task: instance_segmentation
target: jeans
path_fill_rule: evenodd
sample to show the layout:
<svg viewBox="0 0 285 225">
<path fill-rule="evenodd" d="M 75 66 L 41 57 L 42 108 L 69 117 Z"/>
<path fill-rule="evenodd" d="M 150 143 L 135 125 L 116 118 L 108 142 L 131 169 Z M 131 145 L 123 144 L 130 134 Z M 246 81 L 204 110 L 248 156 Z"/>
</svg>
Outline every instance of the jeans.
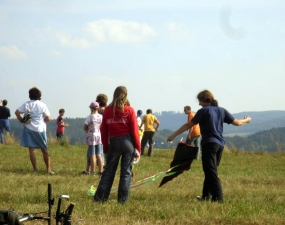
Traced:
<svg viewBox="0 0 285 225">
<path fill-rule="evenodd" d="M 8 135 L 10 131 L 10 126 L 9 119 L 0 119 L 0 143 L 5 144 L 5 129 L 7 132 Z"/>
<path fill-rule="evenodd" d="M 88 145 L 87 154 L 87 164 L 90 164 L 90 156 L 92 155 L 101 154 L 101 149 L 102 145 L 100 144 L 98 145 Z"/>
<path fill-rule="evenodd" d="M 4 132 L 4 128 L 0 123 L 0 142 L 1 144 L 5 144 L 5 139 L 4 134 L 5 130 Z"/>
<path fill-rule="evenodd" d="M 121 157 L 121 167 L 119 184 L 118 189 L 118 202 L 123 204 L 127 202 L 129 197 L 131 180 L 132 178 L 132 162 L 135 155 L 135 149 L 133 141 L 131 135 L 126 135 L 110 138 L 110 143 L 107 156 L 106 163 L 102 176 L 94 197 L 94 201 L 102 203 L 108 200 L 113 183 L 118 165 Z"/>
<path fill-rule="evenodd" d="M 204 198 L 208 198 L 208 200 L 212 194 L 212 201 L 223 201 L 223 196 L 221 183 L 218 177 L 218 169 L 217 171 L 222 155 L 223 149 L 224 147 L 219 145 L 219 144 L 211 142 L 212 143 L 207 143 L 203 145 L 202 146 L 202 163 L 205 177 L 203 186 L 202 197 Z"/>
</svg>

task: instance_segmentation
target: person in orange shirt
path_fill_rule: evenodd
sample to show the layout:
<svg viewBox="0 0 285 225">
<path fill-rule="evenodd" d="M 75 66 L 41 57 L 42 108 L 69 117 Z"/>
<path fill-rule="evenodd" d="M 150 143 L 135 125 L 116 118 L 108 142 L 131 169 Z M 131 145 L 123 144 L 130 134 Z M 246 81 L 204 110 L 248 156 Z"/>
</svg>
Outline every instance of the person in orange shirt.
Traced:
<svg viewBox="0 0 285 225">
<path fill-rule="evenodd" d="M 187 136 L 186 139 L 186 143 L 190 145 L 196 146 L 196 147 L 200 148 L 200 139 L 201 137 L 200 128 L 199 124 L 197 124 L 192 127 L 192 128 L 187 131 L 189 131 Z M 195 115 L 195 113 L 191 112 L 191 107 L 189 106 L 185 106 L 184 109 L 184 113 L 188 115 L 188 117 L 187 121 L 189 122 Z M 200 153 L 200 149 L 198 151 L 197 158 L 198 160 Z"/>
</svg>

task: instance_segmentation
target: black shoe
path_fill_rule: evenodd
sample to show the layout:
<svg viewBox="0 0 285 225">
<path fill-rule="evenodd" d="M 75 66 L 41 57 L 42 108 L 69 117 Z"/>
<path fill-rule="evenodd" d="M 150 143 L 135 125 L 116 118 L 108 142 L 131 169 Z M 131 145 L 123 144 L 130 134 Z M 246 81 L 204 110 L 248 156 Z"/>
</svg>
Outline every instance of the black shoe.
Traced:
<svg viewBox="0 0 285 225">
<path fill-rule="evenodd" d="M 210 199 L 210 197 L 197 196 L 196 199 L 196 200 L 201 201 L 209 201 Z"/>
<path fill-rule="evenodd" d="M 84 171 L 79 174 L 83 175 L 89 175 L 89 172 Z"/>
</svg>

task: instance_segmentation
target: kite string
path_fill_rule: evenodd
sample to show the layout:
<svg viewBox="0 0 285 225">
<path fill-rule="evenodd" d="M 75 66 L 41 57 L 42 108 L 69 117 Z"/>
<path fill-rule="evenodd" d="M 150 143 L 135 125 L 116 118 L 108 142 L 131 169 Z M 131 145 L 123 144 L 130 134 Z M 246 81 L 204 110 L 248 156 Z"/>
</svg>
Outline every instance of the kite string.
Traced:
<svg viewBox="0 0 285 225">
<path fill-rule="evenodd" d="M 165 170 L 153 175 L 149 175 L 131 185 L 130 188 L 136 188 L 144 185 L 149 184 L 160 178 L 166 177 L 174 174 L 178 172 L 171 172 L 172 170 L 178 166 L 179 165 L 172 167 L 166 170 Z M 90 189 L 87 191 L 87 195 L 90 196 L 94 196 L 95 192 L 96 192 L 97 186 L 95 185 L 91 185 Z M 117 189 L 112 189 L 110 193 L 110 194 L 118 192 L 117 191 Z"/>
</svg>

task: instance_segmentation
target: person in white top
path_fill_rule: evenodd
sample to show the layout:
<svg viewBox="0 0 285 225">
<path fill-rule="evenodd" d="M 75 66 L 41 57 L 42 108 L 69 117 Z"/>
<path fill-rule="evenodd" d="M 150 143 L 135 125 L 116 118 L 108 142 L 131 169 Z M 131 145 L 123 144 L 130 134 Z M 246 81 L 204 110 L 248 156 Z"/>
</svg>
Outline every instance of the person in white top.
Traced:
<svg viewBox="0 0 285 225">
<path fill-rule="evenodd" d="M 141 140 L 143 135 L 144 129 L 144 124 L 140 129 L 141 122 L 142 124 L 141 116 L 143 112 L 141 111 L 143 110 L 138 110 L 137 113 L 137 121 L 139 129 L 140 142 Z"/>
<path fill-rule="evenodd" d="M 92 102 L 89 107 L 90 107 L 91 114 L 90 115 L 86 117 L 84 125 L 84 128 L 83 128 L 86 133 L 86 144 L 88 145 L 86 170 L 81 173 L 82 174 L 89 174 L 89 170 L 91 166 L 91 174 L 95 175 L 95 171 L 96 159 L 98 164 L 99 170 L 99 176 L 101 176 L 103 171 L 103 168 L 101 154 L 102 143 L 101 139 L 100 126 L 102 122 L 102 115 L 98 114 L 99 104 L 98 102 Z"/>
<path fill-rule="evenodd" d="M 36 157 L 35 150 L 36 148 L 40 148 L 42 152 L 47 171 L 50 175 L 55 173 L 51 170 L 50 161 L 46 132 L 46 123 L 50 121 L 50 113 L 45 103 L 41 102 L 41 92 L 38 88 L 34 87 L 29 90 L 29 97 L 31 101 L 26 102 L 19 107 L 15 112 L 17 118 L 21 123 L 23 118 L 22 118 L 21 114 L 26 113 L 30 110 L 30 114 L 31 120 L 27 123 L 23 124 L 23 130 L 21 138 L 21 142 L 20 145 L 24 147 L 28 147 L 29 150 L 30 160 L 33 167 L 34 171 L 37 171 Z"/>
</svg>

